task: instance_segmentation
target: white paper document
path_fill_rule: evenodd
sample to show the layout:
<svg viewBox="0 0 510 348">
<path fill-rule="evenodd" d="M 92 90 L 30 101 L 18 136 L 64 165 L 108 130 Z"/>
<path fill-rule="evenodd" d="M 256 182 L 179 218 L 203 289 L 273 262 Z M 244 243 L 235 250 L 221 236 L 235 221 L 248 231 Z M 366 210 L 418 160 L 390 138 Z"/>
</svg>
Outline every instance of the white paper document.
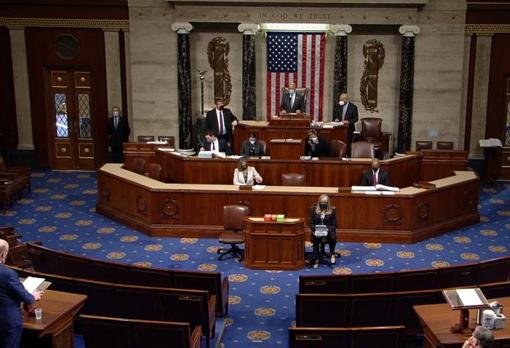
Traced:
<svg viewBox="0 0 510 348">
<path fill-rule="evenodd" d="M 254 185 L 253 187 L 252 185 L 252 190 L 262 190 L 266 188 L 266 185 Z"/>
<path fill-rule="evenodd" d="M 457 289 L 456 291 L 463 306 L 473 306 L 482 305 L 483 303 L 479 296 L 478 295 L 475 289 Z"/>
<path fill-rule="evenodd" d="M 376 187 L 374 186 L 352 186 L 351 188 L 351 192 L 359 192 L 372 191 L 376 191 Z"/>
<path fill-rule="evenodd" d="M 29 276 L 24 280 L 23 285 L 28 292 L 31 293 L 35 292 L 39 287 L 45 280 L 44 278 L 33 277 Z"/>
<path fill-rule="evenodd" d="M 491 147 L 502 147 L 502 143 L 500 139 L 496 138 L 491 138 L 487 139 L 480 139 L 479 142 L 480 147 L 484 148 Z"/>
</svg>

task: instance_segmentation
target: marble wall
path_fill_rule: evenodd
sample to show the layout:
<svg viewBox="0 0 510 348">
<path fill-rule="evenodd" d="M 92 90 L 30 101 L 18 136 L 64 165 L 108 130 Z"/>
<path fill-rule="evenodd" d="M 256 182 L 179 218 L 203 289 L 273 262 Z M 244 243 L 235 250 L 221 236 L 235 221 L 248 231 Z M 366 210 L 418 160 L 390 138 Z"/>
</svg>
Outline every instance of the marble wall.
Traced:
<svg viewBox="0 0 510 348">
<path fill-rule="evenodd" d="M 254 23 L 271 22 L 307 22 L 341 24 L 412 24 L 420 26 L 421 32 L 416 38 L 415 83 L 412 141 L 432 138 L 436 140 L 453 140 L 457 146 L 462 145 L 463 133 L 461 107 L 465 53 L 464 29 L 465 15 L 465 0 L 444 1 L 432 0 L 420 8 L 409 6 L 371 9 L 355 7 L 309 7 L 297 8 L 270 6 L 243 7 L 183 5 L 176 3 L 171 6 L 165 0 L 129 0 L 130 16 L 130 39 L 133 116 L 134 134 L 163 134 L 178 136 L 176 50 L 176 33 L 171 30 L 172 22 L 220 22 L 231 23 L 250 22 Z M 401 42 L 401 34 L 364 34 L 353 32 L 349 37 L 348 90 L 352 99 L 359 107 L 360 117 L 374 116 L 384 118 L 383 129 L 397 135 Z M 208 41 L 218 35 L 225 36 L 231 45 L 229 68 L 232 79 L 232 100 L 230 107 L 238 116 L 242 116 L 241 84 L 242 74 L 242 33 L 222 32 L 191 32 L 192 100 L 193 117 L 197 115 L 200 109 L 199 79 L 196 69 L 209 71 L 206 77 L 205 92 L 206 111 L 212 103 L 212 75 L 206 53 Z M 378 113 L 365 111 L 361 104 L 359 87 L 363 66 L 362 48 L 365 41 L 374 38 L 380 40 L 386 48 L 385 63 L 379 72 Z M 256 40 L 257 88 L 257 117 L 262 120 L 266 118 L 265 75 L 266 45 L 264 33 L 259 33 Z M 329 118 L 332 111 L 333 95 L 332 80 L 334 52 L 334 35 L 328 37 L 325 99 L 325 118 Z"/>
</svg>

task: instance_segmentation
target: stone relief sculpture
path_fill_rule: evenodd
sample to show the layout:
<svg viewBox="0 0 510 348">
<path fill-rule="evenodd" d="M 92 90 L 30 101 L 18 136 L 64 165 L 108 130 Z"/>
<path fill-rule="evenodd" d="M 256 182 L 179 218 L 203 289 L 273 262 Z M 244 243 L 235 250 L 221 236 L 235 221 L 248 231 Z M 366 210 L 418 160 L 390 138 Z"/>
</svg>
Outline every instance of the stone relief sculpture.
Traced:
<svg viewBox="0 0 510 348">
<path fill-rule="evenodd" d="M 232 89 L 231 78 L 228 69 L 228 57 L 230 46 L 227 40 L 223 37 L 215 37 L 209 42 L 207 51 L 209 63 L 214 72 L 214 99 L 218 98 L 222 98 L 225 105 L 229 105 Z"/>
<path fill-rule="evenodd" d="M 361 79 L 360 85 L 361 99 L 362 103 L 366 110 L 373 112 L 378 112 L 377 107 L 378 73 L 384 63 L 385 51 L 383 44 L 379 41 L 374 39 L 366 41 L 363 47 L 364 65 L 364 70 Z"/>
</svg>

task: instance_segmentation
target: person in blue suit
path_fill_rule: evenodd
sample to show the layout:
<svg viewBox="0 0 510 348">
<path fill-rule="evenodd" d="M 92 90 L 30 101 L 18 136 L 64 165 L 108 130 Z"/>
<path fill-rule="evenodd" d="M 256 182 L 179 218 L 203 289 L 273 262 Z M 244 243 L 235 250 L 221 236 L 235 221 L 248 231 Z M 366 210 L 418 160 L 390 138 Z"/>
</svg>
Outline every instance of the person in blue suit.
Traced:
<svg viewBox="0 0 510 348">
<path fill-rule="evenodd" d="M 32 305 L 41 298 L 43 292 L 37 290 L 32 294 L 25 290 L 16 272 L 4 265 L 9 249 L 8 243 L 4 240 L 0 239 L 0 348 L 19 348 L 23 331 L 23 315 L 21 309 L 21 303 L 28 305 Z"/>
</svg>

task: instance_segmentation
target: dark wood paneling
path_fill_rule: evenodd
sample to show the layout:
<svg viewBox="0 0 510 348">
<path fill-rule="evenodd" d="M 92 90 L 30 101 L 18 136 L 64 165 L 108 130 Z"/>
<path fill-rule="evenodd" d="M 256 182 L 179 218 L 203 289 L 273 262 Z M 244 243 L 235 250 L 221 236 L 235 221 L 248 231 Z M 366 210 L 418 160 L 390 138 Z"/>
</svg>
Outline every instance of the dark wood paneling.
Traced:
<svg viewBox="0 0 510 348">
<path fill-rule="evenodd" d="M 506 1 L 480 1 L 476 0 L 474 4 L 472 1 L 467 1 L 466 22 L 468 24 L 510 24 L 510 4 Z"/>
<path fill-rule="evenodd" d="M 0 148 L 15 149 L 18 143 L 16 113 L 12 66 L 11 53 L 11 49 L 9 31 L 6 27 L 0 27 L 0 51 L 3 54 L 0 54 L 0 116 Z"/>
<path fill-rule="evenodd" d="M 125 35 L 124 31 L 120 30 L 119 33 L 119 44 L 120 66 L 121 83 L 122 115 L 127 119 L 129 118 L 128 111 L 128 103 L 127 88 L 126 65 L 126 48 Z"/>
<path fill-rule="evenodd" d="M 36 18 L 70 18 L 97 19 L 101 18 L 106 19 L 128 19 L 129 15 L 127 0 L 34 0 L 1 0 L 0 5 L 2 16 L 9 17 Z"/>
<path fill-rule="evenodd" d="M 510 75 L 510 34 L 495 34 L 492 39 L 491 60 L 491 68 L 490 72 L 487 105 L 486 138 L 498 138 L 504 140 L 506 120 L 506 80 Z M 501 155 L 489 163 L 487 163 L 488 168 L 488 172 L 496 173 L 496 177 L 498 177 L 501 169 Z"/>
<path fill-rule="evenodd" d="M 476 53 L 477 35 L 471 35 L 470 49 L 469 54 L 468 84 L 467 89 L 467 98 L 466 107 L 465 124 L 464 147 L 464 151 L 470 151 L 471 132 L 472 114 L 473 100 L 474 80 L 474 76 L 476 60 Z"/>
<path fill-rule="evenodd" d="M 96 165 L 99 166 L 106 161 L 107 146 L 106 129 L 108 111 L 107 106 L 106 73 L 104 43 L 104 32 L 99 29 L 36 28 L 35 28 L 26 28 L 26 38 L 30 91 L 32 122 L 37 163 L 41 167 L 49 167 L 47 132 L 45 121 L 46 117 L 45 112 L 45 69 L 79 69 L 90 70 L 92 75 L 92 83 L 93 97 L 91 113 L 96 116 L 93 123 L 93 132 L 95 147 Z M 55 52 L 55 43 L 60 34 L 71 34 L 80 41 L 80 52 L 73 60 L 61 60 Z"/>
</svg>

